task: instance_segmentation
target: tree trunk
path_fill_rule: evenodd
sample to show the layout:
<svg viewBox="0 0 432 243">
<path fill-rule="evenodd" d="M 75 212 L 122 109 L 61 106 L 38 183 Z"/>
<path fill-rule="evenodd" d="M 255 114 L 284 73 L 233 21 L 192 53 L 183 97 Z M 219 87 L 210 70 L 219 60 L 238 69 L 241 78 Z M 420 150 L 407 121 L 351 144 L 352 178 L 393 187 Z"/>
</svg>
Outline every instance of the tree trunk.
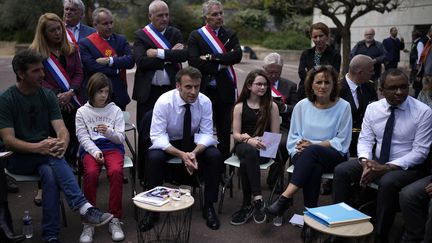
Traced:
<svg viewBox="0 0 432 243">
<path fill-rule="evenodd" d="M 342 62 L 341 69 L 343 77 L 348 71 L 349 63 L 349 56 L 351 49 L 351 45 L 350 47 L 351 41 L 351 36 L 350 27 L 345 25 L 344 28 L 341 33 L 342 39 Z"/>
</svg>

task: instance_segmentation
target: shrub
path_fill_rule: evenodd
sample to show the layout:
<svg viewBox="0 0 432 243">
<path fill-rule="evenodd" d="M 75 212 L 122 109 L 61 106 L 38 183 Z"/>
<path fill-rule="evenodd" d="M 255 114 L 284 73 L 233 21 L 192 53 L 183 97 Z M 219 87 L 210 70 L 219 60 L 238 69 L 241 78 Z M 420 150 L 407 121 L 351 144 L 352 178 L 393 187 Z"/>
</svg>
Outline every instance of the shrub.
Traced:
<svg viewBox="0 0 432 243">
<path fill-rule="evenodd" d="M 292 31 L 286 31 L 288 32 L 284 32 L 272 33 L 273 34 L 268 33 L 266 38 L 265 39 L 262 43 L 263 46 L 267 48 L 274 49 L 281 49 L 302 50 L 310 47 L 310 39 L 306 37 L 303 33 L 300 33 Z"/>
</svg>

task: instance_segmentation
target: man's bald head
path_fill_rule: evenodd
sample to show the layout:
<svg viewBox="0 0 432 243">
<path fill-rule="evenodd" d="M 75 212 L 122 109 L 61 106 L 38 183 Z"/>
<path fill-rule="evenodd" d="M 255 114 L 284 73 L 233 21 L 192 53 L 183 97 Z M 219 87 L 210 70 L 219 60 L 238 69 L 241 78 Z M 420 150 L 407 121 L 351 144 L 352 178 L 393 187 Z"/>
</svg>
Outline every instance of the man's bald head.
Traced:
<svg viewBox="0 0 432 243">
<path fill-rule="evenodd" d="M 364 55 L 360 54 L 353 57 L 349 65 L 349 70 L 348 74 L 350 79 L 357 84 L 361 84 L 366 82 L 369 81 L 374 72 L 374 66 L 373 61 L 371 57 Z"/>
</svg>

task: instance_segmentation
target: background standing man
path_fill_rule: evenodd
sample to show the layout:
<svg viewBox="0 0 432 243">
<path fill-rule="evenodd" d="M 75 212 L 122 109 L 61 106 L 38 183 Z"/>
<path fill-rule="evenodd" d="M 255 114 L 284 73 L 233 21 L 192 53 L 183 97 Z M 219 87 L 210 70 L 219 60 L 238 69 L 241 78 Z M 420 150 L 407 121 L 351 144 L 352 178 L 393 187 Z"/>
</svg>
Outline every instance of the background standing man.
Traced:
<svg viewBox="0 0 432 243">
<path fill-rule="evenodd" d="M 364 114 L 369 103 L 377 100 L 377 94 L 374 83 L 370 82 L 370 78 L 374 72 L 374 62 L 372 58 L 368 56 L 360 54 L 353 57 L 351 60 L 349 67 L 349 71 L 341 81 L 341 86 L 340 97 L 349 102 L 351 106 L 351 110 L 353 123 L 353 127 L 352 138 L 349 151 L 351 156 L 357 156 L 357 143 L 363 120 Z"/>
<path fill-rule="evenodd" d="M 282 156 L 281 161 L 271 166 L 267 179 L 267 184 L 272 186 L 276 182 L 280 166 L 286 162 L 288 158 L 288 152 L 286 148 L 287 137 L 290 125 L 291 115 L 294 107 L 297 102 L 297 84 L 281 77 L 284 61 L 282 56 L 277 53 L 269 53 L 263 60 L 264 63 L 263 68 L 269 79 L 272 85 L 271 89 L 272 91 L 273 101 L 278 105 L 279 113 L 282 118 L 282 122 L 280 126 L 280 132 L 283 134 L 279 146 Z"/>
<path fill-rule="evenodd" d="M 126 70 L 134 67 L 134 60 L 127 41 L 126 38 L 120 35 L 113 33 L 113 17 L 111 11 L 105 8 L 96 8 L 93 13 L 93 23 L 97 30 L 98 31 L 81 40 L 79 43 L 82 61 L 87 75 L 90 76 L 97 72 L 101 72 L 108 76 L 112 82 L 113 92 L 111 100 L 124 111 L 130 100 L 127 89 Z"/>
<path fill-rule="evenodd" d="M 392 27 L 390 30 L 390 37 L 387 38 L 383 40 L 383 45 L 387 52 L 387 59 L 385 63 L 385 70 L 387 70 L 391 68 L 397 68 L 398 64 L 400 60 L 400 51 L 404 50 L 405 46 L 403 38 L 397 38 L 398 31 L 396 27 Z"/>
<path fill-rule="evenodd" d="M 386 58 L 386 51 L 382 43 L 374 39 L 375 33 L 374 29 L 370 28 L 365 30 L 364 35 L 364 40 L 359 41 L 353 48 L 350 53 L 350 61 L 357 55 L 362 54 L 371 57 L 374 65 L 374 72 L 371 78 L 374 82 L 378 82 L 378 80 L 381 74 L 381 65 L 385 62 Z"/>
<path fill-rule="evenodd" d="M 82 39 L 97 31 L 93 28 L 81 23 L 81 19 L 84 17 L 85 11 L 85 7 L 84 3 L 80 0 L 63 0 L 64 13 L 63 18 L 65 24 L 67 28 L 73 35 L 76 41 L 77 42 Z"/>
<path fill-rule="evenodd" d="M 169 25 L 169 9 L 167 4 L 163 1 L 157 1 L 150 2 L 149 9 L 149 16 L 150 24 L 141 29 L 137 30 L 134 34 L 135 38 L 133 50 L 134 58 L 137 66 L 133 91 L 132 98 L 137 101 L 137 122 L 139 137 L 139 150 L 138 175 L 142 180 L 144 173 L 145 156 L 150 145 L 149 133 L 150 125 L 150 119 L 145 119 L 146 112 L 151 112 L 157 99 L 164 93 L 175 88 L 175 76 L 181 67 L 181 63 L 187 60 L 187 51 L 184 47 L 182 33 L 176 28 Z M 147 117 L 151 117 L 150 113 Z"/>
<path fill-rule="evenodd" d="M 229 157 L 232 108 L 237 95 L 237 91 L 236 76 L 232 65 L 240 62 L 242 57 L 242 53 L 239 41 L 235 32 L 226 28 L 223 26 L 224 18 L 223 6 L 218 0 L 209 0 L 203 4 L 203 15 L 206 25 L 197 30 L 191 32 L 188 42 L 189 65 L 198 68 L 202 74 L 201 91 L 211 99 L 217 135 L 219 142 L 218 148 L 221 152 L 224 160 Z"/>
</svg>

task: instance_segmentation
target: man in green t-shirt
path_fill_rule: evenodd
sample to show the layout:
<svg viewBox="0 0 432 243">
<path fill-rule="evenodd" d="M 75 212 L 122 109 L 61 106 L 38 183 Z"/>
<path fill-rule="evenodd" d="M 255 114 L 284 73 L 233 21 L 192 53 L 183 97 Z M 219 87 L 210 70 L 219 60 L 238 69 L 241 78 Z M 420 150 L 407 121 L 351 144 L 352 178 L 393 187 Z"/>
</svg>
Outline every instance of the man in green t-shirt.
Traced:
<svg viewBox="0 0 432 243">
<path fill-rule="evenodd" d="M 4 142 L 6 149 L 14 152 L 6 164 L 6 168 L 12 173 L 21 174 L 40 174 L 43 192 L 43 200 L 42 237 L 47 242 L 58 242 L 59 226 L 59 193 L 63 192 L 72 210 L 80 212 L 83 223 L 99 226 L 109 222 L 113 215 L 102 211 L 92 206 L 83 195 L 75 179 L 71 169 L 63 157 L 69 142 L 69 134 L 63 122 L 56 96 L 49 90 L 40 86 L 44 78 L 44 72 L 42 63 L 43 59 L 41 55 L 31 50 L 23 50 L 14 56 L 12 66 L 17 78 L 17 83 L 5 91 L 0 97 L 0 137 Z M 0 190 L 5 190 L 4 186 L 0 186 Z"/>
</svg>

